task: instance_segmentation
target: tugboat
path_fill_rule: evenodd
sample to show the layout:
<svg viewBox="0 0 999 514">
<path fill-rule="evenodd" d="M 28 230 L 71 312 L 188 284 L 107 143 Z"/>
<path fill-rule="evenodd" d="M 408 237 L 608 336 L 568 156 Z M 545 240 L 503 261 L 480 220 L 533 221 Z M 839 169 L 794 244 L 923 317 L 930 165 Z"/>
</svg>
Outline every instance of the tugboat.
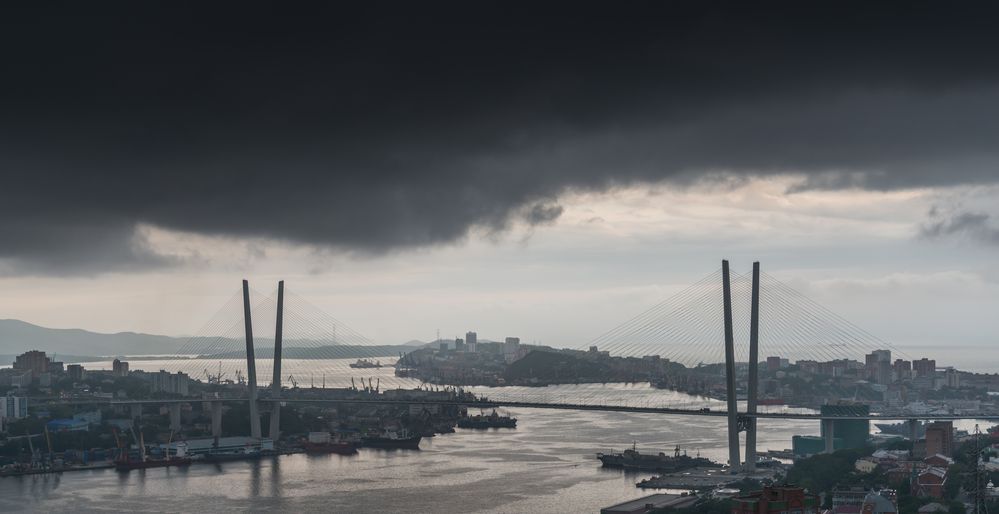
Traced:
<svg viewBox="0 0 999 514">
<path fill-rule="evenodd" d="M 366 359 L 360 359 L 353 363 L 349 364 L 349 367 L 357 369 L 378 368 L 384 367 L 378 360 L 373 362 Z"/>
<path fill-rule="evenodd" d="M 461 418 L 457 421 L 457 426 L 460 428 L 485 429 L 492 428 L 516 428 L 517 419 L 509 416 L 500 416 L 495 409 L 490 415 L 484 416 L 482 415 L 468 416 Z"/>
<path fill-rule="evenodd" d="M 386 429 L 381 434 L 364 437 L 362 439 L 362 446 L 366 447 L 392 449 L 409 449 L 418 450 L 422 435 L 410 435 L 407 430 L 397 431 L 391 431 Z"/>
<path fill-rule="evenodd" d="M 674 456 L 669 456 L 661 452 L 657 455 L 644 455 L 637 451 L 637 443 L 633 443 L 633 447 L 617 454 L 609 454 L 598 453 L 597 457 L 602 463 L 604 467 L 622 468 L 626 470 L 635 470 L 669 472 L 674 472 L 696 467 L 721 467 L 721 465 L 699 456 L 690 458 L 678 445 L 674 450 Z"/>
</svg>

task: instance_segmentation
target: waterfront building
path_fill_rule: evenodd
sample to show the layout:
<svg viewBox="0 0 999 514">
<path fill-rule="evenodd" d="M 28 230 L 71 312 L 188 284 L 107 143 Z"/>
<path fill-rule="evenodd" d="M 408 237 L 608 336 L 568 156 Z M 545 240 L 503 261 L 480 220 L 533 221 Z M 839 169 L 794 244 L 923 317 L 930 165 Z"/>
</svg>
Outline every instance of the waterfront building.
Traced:
<svg viewBox="0 0 999 514">
<path fill-rule="evenodd" d="M 255 438 L 243 436 L 233 436 L 231 437 L 189 439 L 185 441 L 174 441 L 169 444 L 158 444 L 159 450 L 175 455 L 180 451 L 182 454 L 193 455 L 204 455 L 210 453 L 248 453 L 274 450 L 273 440 L 269 438 Z"/>
<path fill-rule="evenodd" d="M 13 370 L 30 371 L 32 379 L 37 379 L 40 374 L 45 373 L 49 371 L 49 365 L 50 361 L 45 352 L 36 350 L 32 350 L 17 356 L 13 364 Z"/>
<path fill-rule="evenodd" d="M 51 432 L 64 432 L 85 431 L 89 430 L 90 423 L 88 421 L 80 419 L 55 419 L 46 423 L 46 428 Z"/>
<path fill-rule="evenodd" d="M 806 493 L 802 488 L 785 486 L 781 487 L 766 487 L 761 491 L 733 498 L 731 514 L 817 514 L 819 506 L 819 499 L 817 495 Z"/>
<path fill-rule="evenodd" d="M 953 423 L 950 421 L 936 421 L 928 424 L 926 428 L 926 434 L 925 438 L 926 442 L 925 451 L 927 456 L 932 456 L 938 454 L 947 457 L 951 457 L 953 453 L 954 440 L 953 439 Z"/>
<path fill-rule="evenodd" d="M 124 377 L 128 376 L 129 372 L 129 363 L 126 361 L 122 361 L 116 358 L 112 364 L 112 372 L 113 376 L 120 377 Z"/>
<path fill-rule="evenodd" d="M 698 499 L 696 495 L 680 494 L 654 494 L 601 509 L 599 514 L 643 514 L 664 509 L 682 509 L 693 505 Z"/>
</svg>

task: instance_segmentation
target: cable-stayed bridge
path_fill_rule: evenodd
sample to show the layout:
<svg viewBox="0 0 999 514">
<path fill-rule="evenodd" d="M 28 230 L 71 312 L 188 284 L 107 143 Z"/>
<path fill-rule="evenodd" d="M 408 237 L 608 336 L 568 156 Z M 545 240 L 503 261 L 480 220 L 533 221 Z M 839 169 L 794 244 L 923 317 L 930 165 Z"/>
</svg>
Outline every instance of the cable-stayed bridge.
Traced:
<svg viewBox="0 0 999 514">
<path fill-rule="evenodd" d="M 450 403 L 483 408 L 495 406 L 650 413 L 676 415 L 724 417 L 728 425 L 729 463 L 755 463 L 757 419 L 822 419 L 827 450 L 832 450 L 832 419 L 808 410 L 772 409 L 759 405 L 758 368 L 761 356 L 778 356 L 798 361 L 855 362 L 874 349 L 887 349 L 905 357 L 904 353 L 840 317 L 759 269 L 758 262 L 748 274 L 732 273 L 726 260 L 721 268 L 678 293 L 579 347 L 579 351 L 594 346 L 614 357 L 666 360 L 679 377 L 712 376 L 725 385 L 716 398 L 695 399 L 669 391 L 650 388 L 615 388 L 602 384 L 578 384 L 562 387 L 463 388 L 479 395 L 476 401 L 462 395 L 429 395 L 416 403 Z M 375 392 L 393 389 L 429 388 L 418 380 L 395 376 L 389 346 L 378 345 L 280 284 L 267 296 L 251 290 L 245 280 L 242 289 L 234 294 L 196 336 L 189 338 L 177 354 L 197 357 L 133 363 L 147 370 L 183 371 L 195 378 L 218 383 L 233 383 L 242 394 L 235 398 L 222 398 L 109 401 L 115 405 L 128 405 L 141 414 L 142 404 L 169 404 L 172 423 L 179 425 L 180 403 L 211 402 L 214 433 L 220 431 L 222 401 L 237 401 L 250 403 L 250 434 L 261 437 L 260 410 L 271 411 L 268 435 L 277 436 L 281 403 L 414 403 L 413 399 L 395 399 Z M 976 413 L 972 415 L 938 414 L 913 415 L 881 414 L 839 416 L 835 419 L 999 419 L 996 413 Z M 347 388 L 355 393 L 328 396 L 302 393 Z M 829 399 L 849 397 L 851 390 L 831 388 Z M 350 367 L 357 360 L 367 360 L 383 367 Z M 745 461 L 740 456 L 740 432 L 745 432 Z"/>
</svg>

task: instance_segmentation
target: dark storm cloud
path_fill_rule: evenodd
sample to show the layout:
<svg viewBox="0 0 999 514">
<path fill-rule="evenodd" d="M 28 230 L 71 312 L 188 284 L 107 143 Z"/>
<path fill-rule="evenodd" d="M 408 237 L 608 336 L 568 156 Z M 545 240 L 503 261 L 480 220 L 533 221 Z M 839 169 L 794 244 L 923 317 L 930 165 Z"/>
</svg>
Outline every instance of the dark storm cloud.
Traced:
<svg viewBox="0 0 999 514">
<path fill-rule="evenodd" d="M 959 212 L 948 215 L 942 215 L 932 210 L 930 216 L 931 220 L 920 227 L 920 236 L 929 239 L 938 239 L 952 237 L 966 237 L 976 241 L 988 244 L 999 245 L 999 228 L 992 224 L 990 215 L 977 212 Z"/>
<path fill-rule="evenodd" d="M 150 253 L 133 229 L 139 223 L 206 234 L 273 238 L 325 248 L 375 252 L 455 241 L 474 227 L 501 229 L 518 217 L 531 223 L 552 222 L 562 211 L 553 200 L 567 190 L 597 190 L 630 183 L 671 181 L 679 185 L 707 177 L 805 172 L 808 188 L 945 186 L 996 181 L 999 99 L 997 15 L 988 4 L 804 2 L 781 4 L 691 2 L 523 4 L 497 2 L 366 4 L 364 8 L 302 3 L 88 3 L 5 5 L 0 28 L 4 71 L 0 125 L 0 236 L 0 258 L 15 268 L 37 272 L 114 270 L 169 265 L 172 260 Z"/>
</svg>

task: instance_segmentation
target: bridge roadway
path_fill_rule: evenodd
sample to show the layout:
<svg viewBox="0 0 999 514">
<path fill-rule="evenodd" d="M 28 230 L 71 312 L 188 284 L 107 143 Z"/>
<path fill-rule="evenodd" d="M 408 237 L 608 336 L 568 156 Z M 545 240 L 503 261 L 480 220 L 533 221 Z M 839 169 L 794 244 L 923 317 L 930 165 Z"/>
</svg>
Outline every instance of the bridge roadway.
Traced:
<svg viewBox="0 0 999 514">
<path fill-rule="evenodd" d="M 280 398 L 281 403 L 371 404 L 400 405 L 422 404 L 451 405 L 473 408 L 494 408 L 498 407 L 590 411 L 643 413 L 688 416 L 727 417 L 727 410 L 688 409 L 665 407 L 643 407 L 631 406 L 489 400 L 471 402 L 451 400 L 417 399 L 377 399 L 355 398 L 334 399 L 328 398 Z M 767 412 L 747 413 L 739 412 L 740 417 L 764 419 L 815 420 L 830 419 L 855 420 L 903 420 L 952 421 L 969 419 L 999 421 L 999 413 L 960 414 L 873 414 L 862 416 L 823 416 L 818 413 L 784 412 Z M 186 403 L 247 402 L 248 398 L 229 398 L 153 399 L 140 400 L 78 399 L 67 400 L 48 398 L 33 398 L 29 405 L 42 401 L 46 405 L 101 405 L 116 406 L 181 404 Z M 260 403 L 271 403 L 274 399 L 260 398 Z"/>
</svg>

